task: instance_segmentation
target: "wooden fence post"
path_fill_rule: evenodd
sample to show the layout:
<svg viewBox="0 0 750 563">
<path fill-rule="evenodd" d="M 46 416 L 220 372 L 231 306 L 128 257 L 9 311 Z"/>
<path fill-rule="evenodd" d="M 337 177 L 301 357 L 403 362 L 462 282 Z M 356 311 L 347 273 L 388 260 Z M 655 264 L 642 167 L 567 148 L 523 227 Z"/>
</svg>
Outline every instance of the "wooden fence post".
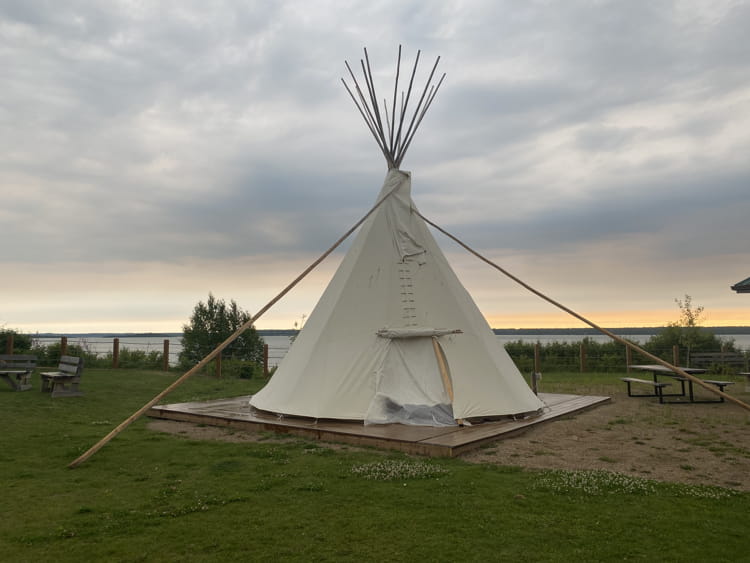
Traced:
<svg viewBox="0 0 750 563">
<path fill-rule="evenodd" d="M 117 368 L 119 367 L 119 338 L 114 338 L 113 343 L 113 358 L 112 367 L 116 369 Z"/>
<path fill-rule="evenodd" d="M 164 339 L 163 344 L 163 371 L 169 371 L 169 343 L 170 345 L 169 339 Z"/>
<path fill-rule="evenodd" d="M 263 373 L 264 377 L 268 377 L 269 375 L 269 367 L 268 363 L 269 357 L 269 348 L 268 344 L 264 344 L 263 363 Z"/>
<path fill-rule="evenodd" d="M 66 336 L 61 336 L 60 355 L 62 356 L 67 354 L 68 343 L 67 338 Z"/>
<path fill-rule="evenodd" d="M 673 359 L 672 364 L 676 366 L 680 366 L 680 355 L 679 346 L 677 345 L 673 345 L 672 352 Z"/>
<path fill-rule="evenodd" d="M 581 342 L 580 345 L 580 372 L 582 373 L 586 371 L 586 359 L 587 361 L 586 354 L 586 347 L 585 342 Z"/>
<path fill-rule="evenodd" d="M 540 343 L 536 342 L 534 345 L 534 373 L 541 373 L 540 363 L 541 365 L 540 356 Z"/>
<path fill-rule="evenodd" d="M 10 332 L 6 333 L 7 338 L 6 343 L 6 354 L 11 355 L 13 354 L 14 348 L 14 333 Z"/>
<path fill-rule="evenodd" d="M 630 370 L 630 366 L 632 363 L 632 350 L 629 346 L 625 346 L 626 358 L 626 369 L 627 373 L 630 373 L 631 369 Z"/>
</svg>

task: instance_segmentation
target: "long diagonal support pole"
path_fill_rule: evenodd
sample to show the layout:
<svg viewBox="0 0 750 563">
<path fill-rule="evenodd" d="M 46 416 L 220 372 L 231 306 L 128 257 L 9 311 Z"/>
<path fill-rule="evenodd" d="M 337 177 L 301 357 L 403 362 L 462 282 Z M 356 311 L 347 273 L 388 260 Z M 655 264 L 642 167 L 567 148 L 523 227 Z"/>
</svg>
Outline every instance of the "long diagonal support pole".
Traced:
<svg viewBox="0 0 750 563">
<path fill-rule="evenodd" d="M 399 188 L 398 184 L 381 199 L 358 221 L 327 250 L 275 297 L 224 341 L 192 368 L 180 377 L 137 411 L 131 415 L 92 447 L 68 465 L 69 468 L 75 468 L 92 456 L 111 440 L 177 387 L 205 366 L 217 356 L 284 296 L 304 278 L 346 239 L 391 195 Z"/>
<path fill-rule="evenodd" d="M 745 409 L 750 411 L 750 405 L 708 384 L 699 378 L 688 373 L 679 367 L 675 366 L 648 352 L 637 345 L 625 339 L 598 325 L 527 284 L 497 264 L 482 255 L 453 235 L 440 227 L 425 217 L 414 208 L 414 212 L 426 222 L 478 258 L 528 290 L 548 302 L 616 341 L 632 349 L 685 378 L 728 401 L 732 402 Z"/>
</svg>

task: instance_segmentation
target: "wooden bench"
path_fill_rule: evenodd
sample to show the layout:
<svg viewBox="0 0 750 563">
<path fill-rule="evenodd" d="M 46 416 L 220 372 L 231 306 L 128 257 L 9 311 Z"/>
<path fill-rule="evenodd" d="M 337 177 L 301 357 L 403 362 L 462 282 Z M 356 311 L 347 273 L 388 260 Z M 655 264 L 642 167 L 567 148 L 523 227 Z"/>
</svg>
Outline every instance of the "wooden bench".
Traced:
<svg viewBox="0 0 750 563">
<path fill-rule="evenodd" d="M 79 384 L 83 369 L 83 359 L 78 357 L 70 356 L 61 356 L 57 372 L 43 372 L 40 374 L 42 383 L 41 388 L 41 392 L 51 392 L 51 397 L 78 396 L 84 395 L 79 389 Z"/>
<path fill-rule="evenodd" d="M 720 396 L 716 399 L 695 399 L 693 382 L 684 377 L 674 374 L 668 376 L 674 379 L 681 382 L 684 391 L 684 385 L 687 381 L 689 390 L 688 398 L 691 403 L 701 403 L 724 402 L 724 398 Z M 721 391 L 723 392 L 725 387 L 735 383 L 731 381 L 725 381 L 702 379 L 700 380 L 706 383 L 711 384 L 717 387 Z"/>
<path fill-rule="evenodd" d="M 626 383 L 628 395 L 630 397 L 658 397 L 660 403 L 664 403 L 664 398 L 663 391 L 664 387 L 670 386 L 672 383 L 655 382 L 655 381 L 636 378 L 629 377 L 619 378 Z M 636 383 L 648 385 L 654 387 L 654 393 L 646 394 L 636 394 L 632 393 L 631 383 Z"/>
<path fill-rule="evenodd" d="M 724 368 L 731 368 L 735 370 L 742 371 L 748 369 L 748 359 L 744 353 L 740 352 L 700 352 L 698 353 L 691 353 L 689 357 L 691 366 L 710 369 L 716 366 L 720 366 Z"/>
<path fill-rule="evenodd" d="M 36 367 L 37 357 L 32 355 L 0 355 L 0 377 L 6 381 L 15 391 L 22 391 L 30 389 L 32 386 L 30 381 L 31 375 Z"/>
<path fill-rule="evenodd" d="M 685 396 L 685 384 L 687 381 L 688 387 L 688 391 L 687 398 L 690 403 L 720 403 L 725 402 L 724 397 L 720 396 L 715 399 L 696 398 L 694 391 L 694 386 L 693 382 L 687 378 L 675 374 L 668 376 L 675 380 L 680 381 L 682 386 L 682 392 L 680 396 Z M 725 381 L 701 379 L 702 382 L 716 386 L 720 391 L 724 392 L 724 388 L 735 383 L 731 381 Z M 668 401 L 671 403 L 680 404 L 685 403 L 685 401 L 681 401 Z"/>
<path fill-rule="evenodd" d="M 724 381 L 710 380 L 704 379 L 703 382 L 714 385 L 718 387 L 720 391 L 724 392 L 724 388 L 729 385 L 733 385 L 735 383 L 731 381 Z M 720 396 L 717 402 L 724 402 L 724 397 Z M 714 402 L 712 401 L 702 401 L 705 402 Z"/>
</svg>

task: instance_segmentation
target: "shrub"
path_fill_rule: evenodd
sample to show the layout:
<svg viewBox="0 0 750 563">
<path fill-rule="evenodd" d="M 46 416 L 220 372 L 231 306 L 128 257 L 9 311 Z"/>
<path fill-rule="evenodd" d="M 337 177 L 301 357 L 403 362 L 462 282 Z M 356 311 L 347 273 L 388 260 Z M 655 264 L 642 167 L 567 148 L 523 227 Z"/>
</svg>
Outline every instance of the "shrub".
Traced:
<svg viewBox="0 0 750 563">
<path fill-rule="evenodd" d="M 30 335 L 20 333 L 14 330 L 2 328 L 0 331 L 0 354 L 6 353 L 9 338 L 12 336 L 13 340 L 13 353 L 17 354 L 30 353 L 32 346 L 32 339 Z"/>
<path fill-rule="evenodd" d="M 119 349 L 118 368 L 132 369 L 134 368 L 141 369 L 161 369 L 163 366 L 163 353 L 155 350 L 152 351 L 134 350 L 124 347 Z M 96 362 L 97 367 L 109 367 L 113 365 L 113 352 L 108 352 L 103 358 L 99 358 Z"/>
</svg>

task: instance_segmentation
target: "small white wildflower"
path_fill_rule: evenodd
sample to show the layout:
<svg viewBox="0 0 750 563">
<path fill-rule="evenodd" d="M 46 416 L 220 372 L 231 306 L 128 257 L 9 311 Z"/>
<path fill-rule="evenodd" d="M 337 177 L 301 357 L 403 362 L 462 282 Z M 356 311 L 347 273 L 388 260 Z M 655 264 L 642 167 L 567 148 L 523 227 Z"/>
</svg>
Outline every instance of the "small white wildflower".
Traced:
<svg viewBox="0 0 750 563">
<path fill-rule="evenodd" d="M 589 471 L 547 471 L 537 480 L 536 487 L 546 489 L 559 494 L 564 494 L 573 491 L 579 491 L 589 495 L 601 495 L 611 493 L 619 493 L 649 495 L 653 495 L 659 492 L 657 481 L 621 474 L 598 470 Z M 678 496 L 691 496 L 699 498 L 716 499 L 722 499 L 737 495 L 736 491 L 715 486 L 672 484 L 662 491 Z"/>
<path fill-rule="evenodd" d="M 447 473 L 447 470 L 439 466 L 423 462 L 404 461 L 392 460 L 384 460 L 384 461 L 355 466 L 351 469 L 352 473 L 364 477 L 365 479 L 386 481 L 391 480 L 416 479 L 430 478 L 442 474 Z"/>
</svg>

